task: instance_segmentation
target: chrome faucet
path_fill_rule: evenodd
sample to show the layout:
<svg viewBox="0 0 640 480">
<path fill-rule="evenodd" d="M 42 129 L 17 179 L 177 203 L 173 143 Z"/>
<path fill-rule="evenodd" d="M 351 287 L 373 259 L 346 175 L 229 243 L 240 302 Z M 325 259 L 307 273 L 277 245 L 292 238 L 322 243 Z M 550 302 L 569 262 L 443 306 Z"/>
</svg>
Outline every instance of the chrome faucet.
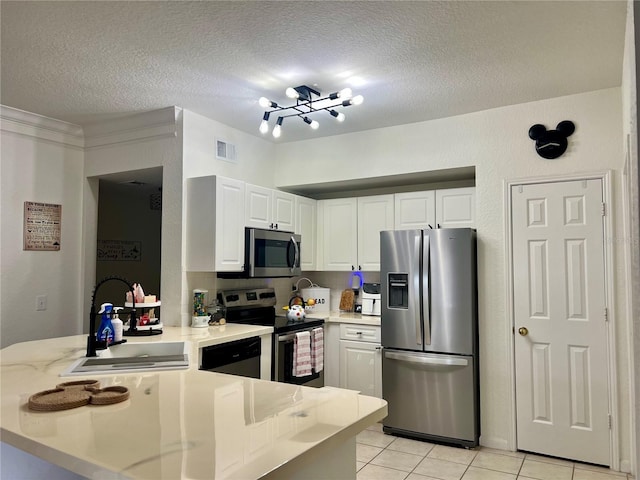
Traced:
<svg viewBox="0 0 640 480">
<path fill-rule="evenodd" d="M 111 276 L 103 279 L 97 283 L 93 290 L 91 301 L 89 333 L 87 341 L 87 350 L 86 357 L 96 357 L 97 355 L 96 351 L 98 348 L 102 349 L 107 348 L 106 342 L 99 342 L 96 337 L 96 311 L 95 300 L 96 294 L 100 286 L 108 281 L 115 280 L 120 281 L 126 284 L 132 294 L 132 307 L 129 325 L 129 332 L 134 335 L 137 330 L 137 325 L 135 303 L 135 293 L 132 284 L 124 278 L 115 276 Z"/>
</svg>

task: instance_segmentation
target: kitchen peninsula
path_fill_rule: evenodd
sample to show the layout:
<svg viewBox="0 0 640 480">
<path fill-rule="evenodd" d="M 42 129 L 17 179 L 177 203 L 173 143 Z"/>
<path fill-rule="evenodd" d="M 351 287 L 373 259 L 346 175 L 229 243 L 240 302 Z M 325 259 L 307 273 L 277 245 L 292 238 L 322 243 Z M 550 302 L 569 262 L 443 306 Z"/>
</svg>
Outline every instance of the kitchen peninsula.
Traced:
<svg viewBox="0 0 640 480">
<path fill-rule="evenodd" d="M 198 370 L 198 352 L 204 346 L 255 336 L 270 335 L 270 327 L 229 325 L 204 329 L 165 327 L 165 333 L 159 337 L 137 338 L 128 341 L 187 341 L 191 343 L 190 366 L 184 370 L 64 377 L 58 376 L 86 352 L 86 335 L 64 337 L 15 344 L 1 350 L 1 442 L 82 476 L 90 478 L 151 478 L 155 479 L 206 478 L 270 479 L 275 478 L 355 478 L 355 435 L 386 416 L 387 406 L 384 400 L 360 395 L 356 392 L 328 387 L 317 389 Z M 52 388 L 61 382 L 95 377 L 102 387 L 120 385 L 128 387 L 131 397 L 123 403 L 103 406 L 86 406 L 58 412 L 34 412 L 27 408 L 28 398 L 34 393 Z"/>
</svg>

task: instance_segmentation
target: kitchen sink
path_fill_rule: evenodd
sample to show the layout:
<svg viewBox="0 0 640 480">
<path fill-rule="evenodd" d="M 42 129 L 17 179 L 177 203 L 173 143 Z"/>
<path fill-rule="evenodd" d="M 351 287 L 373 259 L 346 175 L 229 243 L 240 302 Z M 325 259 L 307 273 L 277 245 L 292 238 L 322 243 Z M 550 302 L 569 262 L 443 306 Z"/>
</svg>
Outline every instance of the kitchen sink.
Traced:
<svg viewBox="0 0 640 480">
<path fill-rule="evenodd" d="M 61 376 L 113 373 L 128 373 L 146 371 L 185 369 L 189 367 L 189 360 L 190 342 L 143 342 L 137 343 L 133 342 L 116 345 L 99 352 L 97 357 L 84 357 L 73 363 Z"/>
</svg>

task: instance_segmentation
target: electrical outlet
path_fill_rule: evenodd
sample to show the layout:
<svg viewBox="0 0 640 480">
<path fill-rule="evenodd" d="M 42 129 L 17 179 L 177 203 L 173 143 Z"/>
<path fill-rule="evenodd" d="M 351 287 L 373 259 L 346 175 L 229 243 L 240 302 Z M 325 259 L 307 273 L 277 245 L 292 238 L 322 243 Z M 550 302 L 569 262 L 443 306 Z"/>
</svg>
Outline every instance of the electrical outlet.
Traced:
<svg viewBox="0 0 640 480">
<path fill-rule="evenodd" d="M 43 311 L 47 309 L 47 296 L 45 295 L 40 295 L 36 297 L 36 310 L 39 311 Z"/>
</svg>

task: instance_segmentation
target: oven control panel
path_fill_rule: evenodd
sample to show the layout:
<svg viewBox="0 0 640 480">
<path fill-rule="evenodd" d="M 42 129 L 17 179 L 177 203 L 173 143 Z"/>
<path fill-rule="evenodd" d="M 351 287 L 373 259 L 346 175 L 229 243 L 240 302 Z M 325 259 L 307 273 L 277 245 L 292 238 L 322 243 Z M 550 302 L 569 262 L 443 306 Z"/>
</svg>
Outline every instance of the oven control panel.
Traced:
<svg viewBox="0 0 640 480">
<path fill-rule="evenodd" d="M 276 296 L 273 288 L 256 288 L 258 289 L 230 290 L 220 291 L 218 294 L 219 301 L 227 308 L 239 307 L 262 306 L 276 306 Z"/>
</svg>

